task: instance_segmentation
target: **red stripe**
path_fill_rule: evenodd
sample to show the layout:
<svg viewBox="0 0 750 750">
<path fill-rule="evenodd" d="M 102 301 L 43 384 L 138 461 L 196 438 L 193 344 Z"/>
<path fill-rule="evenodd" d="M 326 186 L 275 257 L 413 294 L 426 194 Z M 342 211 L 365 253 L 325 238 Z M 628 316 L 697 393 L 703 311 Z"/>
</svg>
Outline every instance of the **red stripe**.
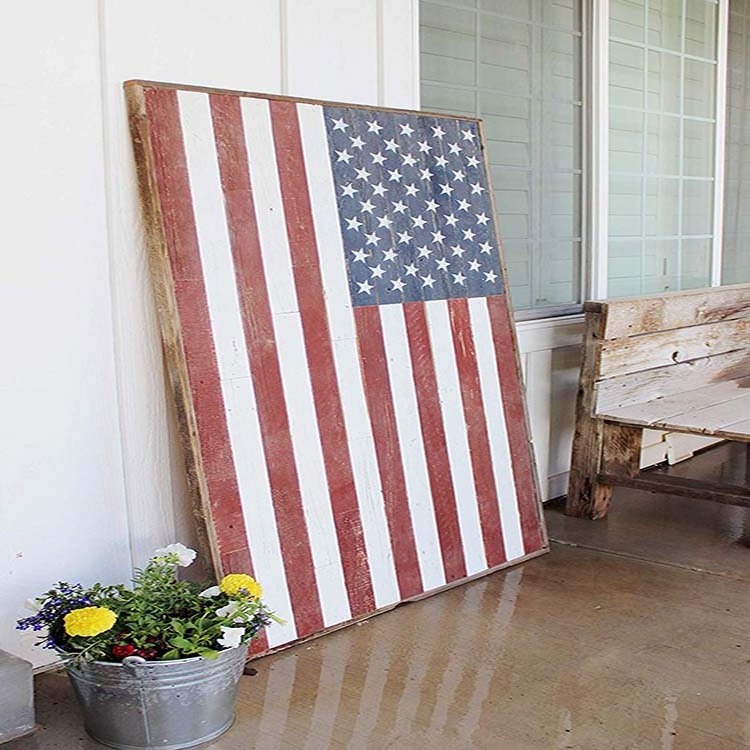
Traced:
<svg viewBox="0 0 750 750">
<path fill-rule="evenodd" d="M 176 91 L 166 89 L 145 89 L 145 100 L 149 122 L 156 184 L 163 220 L 163 229 L 174 282 L 174 290 L 181 328 L 183 352 L 188 373 L 192 406 L 196 419 L 203 472 L 207 489 L 212 523 L 221 532 L 218 536 L 219 564 L 223 572 L 247 572 L 253 575 L 253 567 L 233 460 L 212 334 L 190 188 Z M 256 644 L 256 648 L 267 648 L 265 633 Z"/>
<path fill-rule="evenodd" d="M 290 434 L 272 318 L 262 260 L 239 100 L 235 97 L 212 95 L 210 101 L 228 227 L 235 269 L 235 275 L 260 427 L 286 579 L 298 636 L 303 637 L 324 627 L 309 536 L 304 514 L 299 482 Z"/>
<path fill-rule="evenodd" d="M 498 498 L 495 484 L 492 459 L 486 420 L 467 299 L 450 299 L 448 305 L 454 350 L 460 385 L 461 395 L 470 453 L 486 559 L 488 567 L 492 568 L 506 561 L 500 518 Z"/>
<path fill-rule="evenodd" d="M 354 309 L 364 387 L 383 493 L 383 500 L 394 559 L 395 569 L 401 598 L 406 599 L 422 593 L 423 588 L 417 555 L 396 422 L 379 309 L 375 306 L 365 306 Z"/>
<path fill-rule="evenodd" d="M 302 328 L 331 505 L 351 613 L 355 617 L 372 612 L 376 608 L 367 553 L 361 520 L 335 366 L 316 241 L 314 221 L 306 175 L 302 168 L 304 158 L 296 106 L 293 102 L 271 101 L 270 108 L 279 178 Z"/>
<path fill-rule="evenodd" d="M 536 472 L 523 398 L 523 385 L 519 376 L 520 369 L 513 333 L 513 324 L 505 296 L 487 297 L 487 303 L 495 347 L 495 352 L 501 388 L 505 418 L 508 432 L 512 467 L 519 509 L 525 552 L 529 554 L 545 547 L 541 523 L 537 489 L 535 480 Z"/>
<path fill-rule="evenodd" d="M 432 350 L 424 304 L 420 302 L 403 304 L 407 333 L 421 428 L 425 450 L 429 480 L 434 508 L 446 582 L 450 582 L 466 576 L 466 567 L 461 538 L 453 480 L 448 453 Z"/>
</svg>

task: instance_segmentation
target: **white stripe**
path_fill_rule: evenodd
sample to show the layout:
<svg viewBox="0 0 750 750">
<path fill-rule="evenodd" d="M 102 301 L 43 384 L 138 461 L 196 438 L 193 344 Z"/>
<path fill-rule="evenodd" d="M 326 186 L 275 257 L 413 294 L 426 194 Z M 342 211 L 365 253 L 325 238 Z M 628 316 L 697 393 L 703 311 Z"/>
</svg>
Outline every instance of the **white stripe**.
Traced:
<svg viewBox="0 0 750 750">
<path fill-rule="evenodd" d="M 441 404 L 449 461 L 453 478 L 462 544 L 467 568 L 467 575 L 472 575 L 487 568 L 469 445 L 461 397 L 460 385 L 446 301 L 431 301 L 425 303 L 439 395 Z"/>
<path fill-rule="evenodd" d="M 429 590 L 445 584 L 441 552 L 420 423 L 405 321 L 402 305 L 384 305 L 379 308 L 393 399 L 394 410 L 414 535 L 424 589 Z"/>
<path fill-rule="evenodd" d="M 360 368 L 355 326 L 345 268 L 342 261 L 344 253 L 338 220 L 338 212 L 332 176 L 322 106 L 302 104 L 298 106 L 299 121 L 323 284 L 336 371 L 363 531 L 377 608 L 384 607 L 400 599 L 385 511 L 383 494 Z"/>
<path fill-rule="evenodd" d="M 253 507 L 250 515 L 247 502 L 243 502 L 243 513 L 256 576 L 264 588 L 264 599 L 277 614 L 288 622 L 286 627 L 273 626 L 267 631 L 270 646 L 296 639 L 270 490 L 262 445 L 239 303 L 236 291 L 233 262 L 224 211 L 223 200 L 208 99 L 205 94 L 180 92 L 178 96 L 194 210 L 213 339 L 216 350 L 222 393 L 234 464 L 241 498 L 252 498 Z"/>
<path fill-rule="evenodd" d="M 475 346 L 480 382 L 488 433 L 505 550 L 507 560 L 512 560 L 525 555 L 517 496 L 512 467 L 507 424 L 505 418 L 494 344 L 486 298 L 470 298 L 469 308 Z M 500 356 L 513 356 L 511 352 Z"/>
<path fill-rule="evenodd" d="M 241 102 L 259 234 L 283 386 L 304 511 L 318 586 L 324 623 L 327 627 L 351 619 L 330 498 L 308 366 L 303 329 L 295 295 L 295 286 L 275 154 L 269 106 L 265 100 L 244 98 Z"/>
</svg>

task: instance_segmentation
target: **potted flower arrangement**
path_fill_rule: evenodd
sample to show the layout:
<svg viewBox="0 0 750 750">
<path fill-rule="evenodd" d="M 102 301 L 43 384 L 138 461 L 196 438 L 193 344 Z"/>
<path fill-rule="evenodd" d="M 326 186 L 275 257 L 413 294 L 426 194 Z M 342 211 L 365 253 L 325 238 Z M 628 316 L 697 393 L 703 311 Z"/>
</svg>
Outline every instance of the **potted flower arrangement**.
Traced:
<svg viewBox="0 0 750 750">
<path fill-rule="evenodd" d="M 18 621 L 18 629 L 40 631 L 40 644 L 60 653 L 84 715 L 85 728 L 94 739 L 116 748 L 185 748 L 212 739 L 227 730 L 233 721 L 237 686 L 247 655 L 247 644 L 273 621 L 282 622 L 261 602 L 262 588 L 251 576 L 237 572 L 224 576 L 217 585 L 207 587 L 176 577 L 177 568 L 190 566 L 197 553 L 178 542 L 156 551 L 144 569 L 135 571 L 131 586 L 95 584 L 89 587 L 61 582 L 29 604 L 36 613 Z"/>
</svg>

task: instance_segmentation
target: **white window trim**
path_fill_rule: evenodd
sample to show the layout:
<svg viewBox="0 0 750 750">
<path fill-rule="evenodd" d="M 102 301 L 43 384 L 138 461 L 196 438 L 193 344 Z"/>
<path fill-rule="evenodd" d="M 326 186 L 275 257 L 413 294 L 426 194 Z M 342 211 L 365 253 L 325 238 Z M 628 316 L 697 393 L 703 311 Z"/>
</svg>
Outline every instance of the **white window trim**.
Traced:
<svg viewBox="0 0 750 750">
<path fill-rule="evenodd" d="M 714 202 L 712 259 L 710 277 L 711 286 L 722 285 L 723 249 L 723 225 L 725 190 L 725 151 L 726 147 L 728 50 L 729 0 L 719 0 L 717 32 L 717 58 L 715 90 L 716 94 L 716 109 L 714 155 Z"/>
</svg>

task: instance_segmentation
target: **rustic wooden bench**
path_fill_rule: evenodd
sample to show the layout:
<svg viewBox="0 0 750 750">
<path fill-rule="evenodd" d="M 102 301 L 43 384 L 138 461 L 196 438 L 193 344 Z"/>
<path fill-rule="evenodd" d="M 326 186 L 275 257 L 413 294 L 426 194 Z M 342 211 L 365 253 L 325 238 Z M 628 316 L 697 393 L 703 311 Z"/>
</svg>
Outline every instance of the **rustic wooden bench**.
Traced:
<svg viewBox="0 0 750 750">
<path fill-rule="evenodd" d="M 596 519 L 606 516 L 615 484 L 718 501 L 750 507 L 750 490 L 746 486 L 718 484 L 651 471 L 640 472 L 641 435 L 644 428 L 702 435 L 734 441 L 750 442 L 750 284 L 585 303 L 586 325 L 566 511 L 570 515 Z"/>
</svg>

